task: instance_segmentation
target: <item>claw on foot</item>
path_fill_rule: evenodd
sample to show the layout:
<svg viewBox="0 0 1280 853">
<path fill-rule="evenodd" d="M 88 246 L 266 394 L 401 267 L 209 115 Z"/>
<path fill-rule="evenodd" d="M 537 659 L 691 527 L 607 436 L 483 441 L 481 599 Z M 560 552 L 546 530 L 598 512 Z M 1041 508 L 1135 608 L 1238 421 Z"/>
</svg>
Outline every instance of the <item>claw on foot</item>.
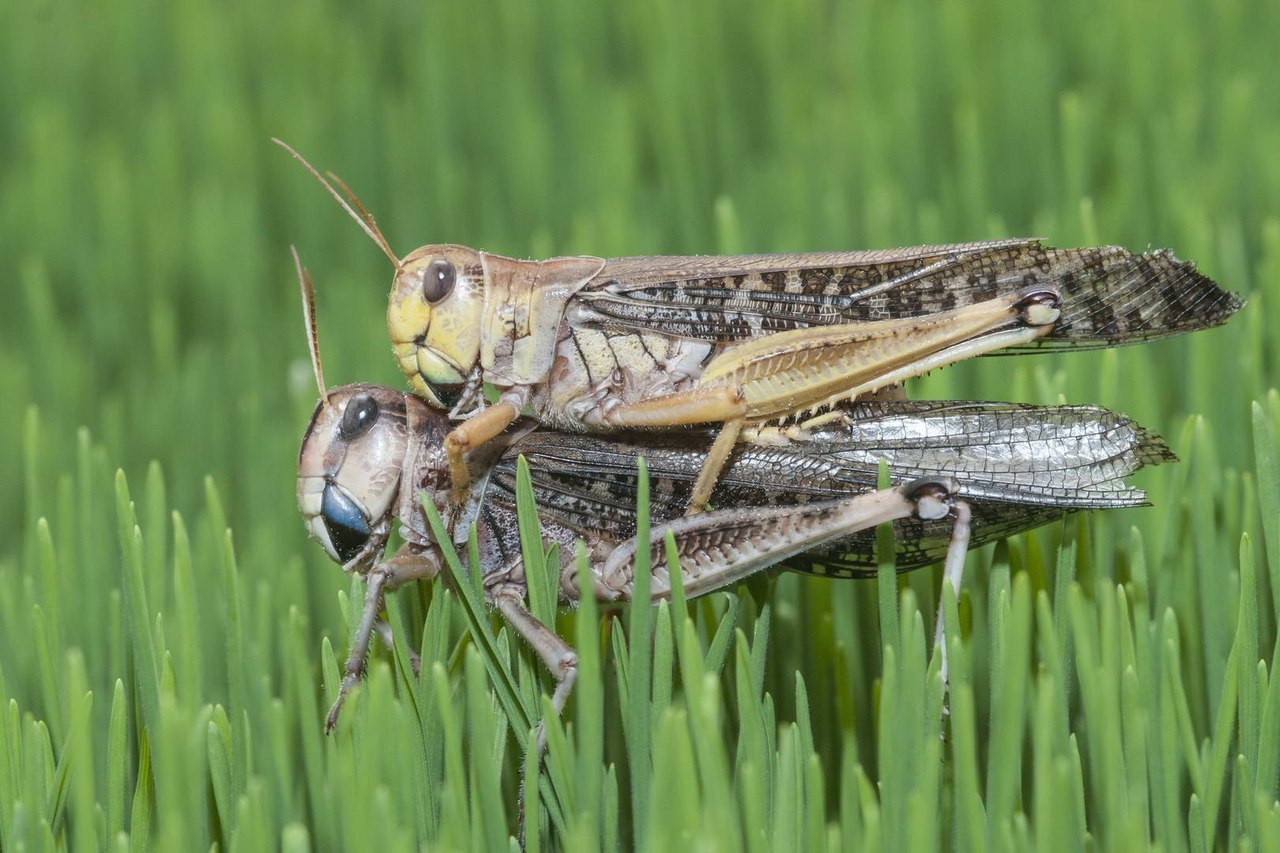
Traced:
<svg viewBox="0 0 1280 853">
<path fill-rule="evenodd" d="M 328 712 L 324 727 L 324 733 L 327 735 L 332 734 L 336 728 L 338 719 L 345 697 L 345 693 L 340 693 Z"/>
</svg>

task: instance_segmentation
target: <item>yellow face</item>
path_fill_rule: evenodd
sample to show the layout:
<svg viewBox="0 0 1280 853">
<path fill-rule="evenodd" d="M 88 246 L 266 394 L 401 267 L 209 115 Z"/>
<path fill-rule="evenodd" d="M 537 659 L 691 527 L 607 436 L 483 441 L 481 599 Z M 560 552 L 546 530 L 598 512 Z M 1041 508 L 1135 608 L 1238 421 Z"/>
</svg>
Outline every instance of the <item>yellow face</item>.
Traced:
<svg viewBox="0 0 1280 853">
<path fill-rule="evenodd" d="M 389 295 L 387 325 L 397 362 L 414 390 L 437 408 L 449 410 L 456 404 L 469 375 L 479 362 L 482 318 L 484 303 L 484 276 L 480 253 L 465 247 L 453 245 L 432 245 L 419 248 L 403 259 Z"/>
</svg>

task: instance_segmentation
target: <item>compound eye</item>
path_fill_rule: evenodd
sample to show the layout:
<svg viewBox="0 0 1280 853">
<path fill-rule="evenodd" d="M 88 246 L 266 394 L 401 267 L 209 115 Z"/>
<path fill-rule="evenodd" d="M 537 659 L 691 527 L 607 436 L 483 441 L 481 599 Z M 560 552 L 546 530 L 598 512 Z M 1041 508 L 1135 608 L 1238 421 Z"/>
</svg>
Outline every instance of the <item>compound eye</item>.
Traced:
<svg viewBox="0 0 1280 853">
<path fill-rule="evenodd" d="M 456 278 L 456 270 L 453 264 L 444 259 L 435 259 L 424 270 L 422 287 L 425 300 L 430 304 L 438 303 L 450 294 L 454 286 Z"/>
<path fill-rule="evenodd" d="M 322 497 L 321 515 L 335 552 L 344 564 L 356 557 L 370 539 L 372 532 L 367 521 L 359 509 L 340 489 L 330 483 L 325 486 Z"/>
<path fill-rule="evenodd" d="M 339 429 L 340 437 L 347 441 L 351 441 L 368 431 L 377 419 L 379 411 L 377 401 L 371 396 L 367 394 L 360 394 L 353 397 L 349 402 L 345 410 Z"/>
</svg>

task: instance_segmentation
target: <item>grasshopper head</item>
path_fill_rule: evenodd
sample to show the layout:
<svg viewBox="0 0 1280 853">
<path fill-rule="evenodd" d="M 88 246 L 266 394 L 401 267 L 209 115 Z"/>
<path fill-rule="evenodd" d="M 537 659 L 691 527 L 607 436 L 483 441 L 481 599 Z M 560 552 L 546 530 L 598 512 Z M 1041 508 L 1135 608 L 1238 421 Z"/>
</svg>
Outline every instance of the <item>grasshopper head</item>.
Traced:
<svg viewBox="0 0 1280 853">
<path fill-rule="evenodd" d="M 342 386 L 329 391 L 317 406 L 300 449 L 297 488 L 299 506 L 311 535 L 322 544 L 329 556 L 349 571 L 365 571 L 377 561 L 388 539 L 403 470 L 411 443 L 405 395 L 386 387 L 358 384 Z"/>
<path fill-rule="evenodd" d="M 482 318 L 484 303 L 484 275 L 480 252 L 456 245 L 431 245 L 417 249 L 400 261 L 389 299 L 387 324 L 397 362 L 413 388 L 437 408 L 449 410 L 455 406 L 470 374 L 479 362 Z"/>
<path fill-rule="evenodd" d="M 460 399 L 468 377 L 480 361 L 480 325 L 484 312 L 484 269 L 479 252 L 463 246 L 423 246 L 403 257 L 397 257 L 372 216 L 337 175 L 330 173 L 331 183 L 300 155 L 281 140 L 273 140 L 306 169 L 361 228 L 397 269 L 387 309 L 387 324 L 396 358 L 411 387 L 438 409 L 452 410 Z M 302 277 L 301 262 L 297 273 Z"/>
<path fill-rule="evenodd" d="M 436 408 L 451 410 L 459 399 L 469 375 L 479 362 L 480 332 L 484 298 L 484 277 L 480 253 L 465 247 L 453 245 L 423 246 L 400 260 L 391 248 L 374 219 L 345 184 L 330 172 L 331 183 L 294 149 L 279 139 L 273 139 L 315 178 L 391 261 L 397 271 L 389 300 L 388 327 L 396 358 L 414 390 L 423 396 Z"/>
</svg>

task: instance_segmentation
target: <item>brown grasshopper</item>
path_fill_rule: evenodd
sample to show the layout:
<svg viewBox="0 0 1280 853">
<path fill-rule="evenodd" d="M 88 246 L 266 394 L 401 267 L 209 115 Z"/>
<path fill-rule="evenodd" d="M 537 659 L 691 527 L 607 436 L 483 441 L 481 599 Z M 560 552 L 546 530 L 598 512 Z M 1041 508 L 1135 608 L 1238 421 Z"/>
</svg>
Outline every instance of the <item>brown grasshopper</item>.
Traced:
<svg viewBox="0 0 1280 853">
<path fill-rule="evenodd" d="M 1088 349 L 1150 340 L 1221 323 L 1242 305 L 1239 299 L 1164 250 L 1137 255 L 1118 247 L 1053 249 L 1031 239 L 856 252 L 687 257 L 514 259 L 455 245 L 425 245 L 400 258 L 392 251 L 375 222 L 338 178 L 352 205 L 294 150 L 275 140 L 314 175 L 392 261 L 396 271 L 389 300 L 388 327 L 397 361 L 416 392 L 458 421 L 444 441 L 456 490 L 468 482 L 464 455 L 500 434 L 528 407 L 541 424 L 577 433 L 721 423 L 689 500 L 691 512 L 703 508 L 732 449 L 741 439 L 763 444 L 801 438 L 840 414 L 836 404 L 883 390 L 933 369 L 997 350 Z M 486 382 L 500 393 L 492 406 L 483 395 Z"/>
<path fill-rule="evenodd" d="M 552 706 L 562 711 L 576 676 L 575 651 L 524 607 L 527 585 L 515 519 L 516 458 L 527 459 L 546 538 L 564 545 L 558 588 L 561 603 L 576 601 L 580 588 L 572 555 L 579 538 L 586 543 L 595 598 L 607 603 L 631 599 L 635 551 L 647 547 L 654 567 L 650 595 L 656 601 L 672 594 L 663 542 L 668 534 L 675 539 L 682 588 L 689 597 L 707 594 L 774 566 L 844 578 L 874 573 L 872 527 L 893 520 L 899 571 L 946 559 L 945 575 L 958 593 L 966 548 L 1048 522 L 1074 510 L 1141 505 L 1146 497 L 1122 480 L 1142 465 L 1172 459 L 1161 440 L 1120 416 L 1095 407 L 1039 407 L 989 403 L 841 403 L 842 418 L 815 427 L 809 441 L 781 446 L 745 445 L 736 450 L 712 491 L 717 510 L 682 518 L 697 471 L 715 440 L 710 430 L 598 436 L 539 430 L 529 418 L 472 457 L 467 503 L 451 501 L 452 469 L 442 442 L 452 428 L 446 416 L 413 395 L 363 383 L 326 390 L 321 369 L 310 280 L 300 266 L 310 351 L 320 397 L 299 455 L 298 500 L 310 532 L 346 571 L 367 577 L 367 593 L 337 698 L 325 724 L 332 730 L 346 694 L 359 682 L 373 632 L 387 630 L 378 617 L 384 593 L 412 580 L 436 578 L 443 563 L 419 499 L 431 500 L 456 543 L 463 543 L 474 524 L 482 562 L 484 597 L 540 656 L 556 680 Z M 647 543 L 635 540 L 636 455 L 645 456 L 652 479 L 651 530 Z M 404 544 L 390 557 L 383 556 L 394 519 L 399 521 Z M 894 487 L 875 490 L 879 460 L 887 462 Z"/>
</svg>

